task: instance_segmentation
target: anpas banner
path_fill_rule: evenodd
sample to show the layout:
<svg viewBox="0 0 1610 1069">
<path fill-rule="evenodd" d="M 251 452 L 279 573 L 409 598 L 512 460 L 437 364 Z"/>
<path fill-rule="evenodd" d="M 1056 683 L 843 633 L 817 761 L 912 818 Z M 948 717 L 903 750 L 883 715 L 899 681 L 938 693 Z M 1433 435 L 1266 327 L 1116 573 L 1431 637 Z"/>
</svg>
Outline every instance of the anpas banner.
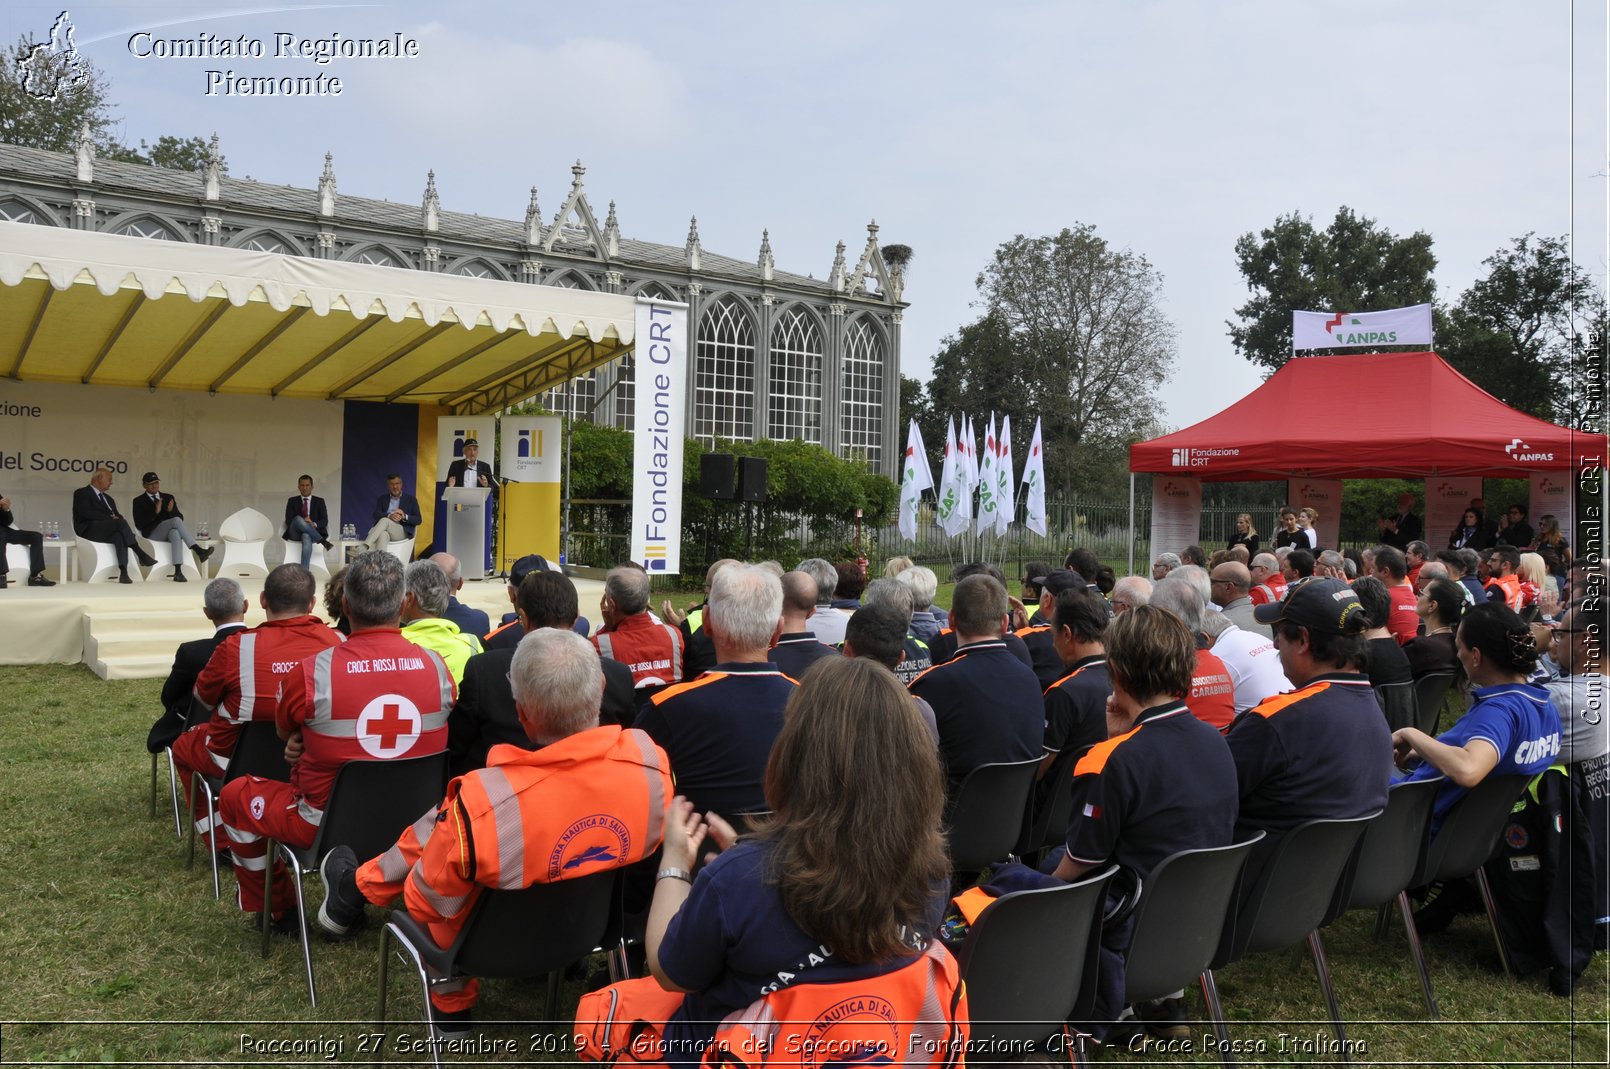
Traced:
<svg viewBox="0 0 1610 1069">
<path fill-rule="evenodd" d="M 630 548 L 631 559 L 641 562 L 649 574 L 679 574 L 685 413 L 683 401 L 689 372 L 686 342 L 687 305 L 639 298 L 637 302 L 635 346 L 636 356 L 633 499 Z"/>
<path fill-rule="evenodd" d="M 1528 522 L 1535 532 L 1540 532 L 1544 515 L 1553 515 L 1558 522 L 1563 535 L 1569 543 L 1575 539 L 1575 480 L 1570 472 L 1533 473 L 1530 477 L 1530 494 Z"/>
<path fill-rule="evenodd" d="M 1202 493 L 1201 480 L 1192 477 L 1169 475 L 1154 478 L 1153 484 L 1150 539 L 1150 553 L 1153 561 L 1163 552 L 1179 553 L 1188 546 L 1198 543 Z"/>
<path fill-rule="evenodd" d="M 1373 312 L 1333 312 L 1293 311 L 1293 351 L 1392 345 L 1422 345 L 1429 349 L 1433 345 L 1431 304 Z"/>
<path fill-rule="evenodd" d="M 1425 480 L 1424 540 L 1433 551 L 1449 548 L 1450 533 L 1460 524 L 1463 513 L 1471 500 L 1482 496 L 1482 479 L 1478 477 L 1435 477 Z"/>
</svg>

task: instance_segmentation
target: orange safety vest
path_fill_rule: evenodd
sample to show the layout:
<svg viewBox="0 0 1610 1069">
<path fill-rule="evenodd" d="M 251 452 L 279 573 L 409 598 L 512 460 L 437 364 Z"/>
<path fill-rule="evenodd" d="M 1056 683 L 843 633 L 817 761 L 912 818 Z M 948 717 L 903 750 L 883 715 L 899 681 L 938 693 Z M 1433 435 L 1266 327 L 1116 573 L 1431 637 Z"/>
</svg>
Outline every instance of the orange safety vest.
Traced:
<svg viewBox="0 0 1610 1069">
<path fill-rule="evenodd" d="M 1484 589 L 1490 590 L 1496 586 L 1501 590 L 1505 604 L 1513 611 L 1520 612 L 1524 604 L 1524 596 L 1520 579 L 1516 574 L 1506 576 L 1495 576 L 1489 580 Z"/>
</svg>

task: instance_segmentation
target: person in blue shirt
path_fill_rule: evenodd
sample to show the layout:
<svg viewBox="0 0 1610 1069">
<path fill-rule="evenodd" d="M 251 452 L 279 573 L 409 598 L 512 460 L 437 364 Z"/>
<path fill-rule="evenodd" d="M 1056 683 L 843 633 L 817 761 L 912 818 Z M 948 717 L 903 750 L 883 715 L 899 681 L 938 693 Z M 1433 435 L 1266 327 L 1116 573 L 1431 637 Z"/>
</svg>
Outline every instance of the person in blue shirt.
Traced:
<svg viewBox="0 0 1610 1069">
<path fill-rule="evenodd" d="M 1414 727 L 1401 728 L 1393 734 L 1394 757 L 1400 768 L 1419 758 L 1407 779 L 1446 777 L 1433 806 L 1433 834 L 1450 808 L 1467 792 L 1490 775 L 1534 775 L 1547 769 L 1561 754 L 1560 719 L 1545 689 L 1528 683 L 1540 656 L 1528 625 L 1514 612 L 1500 603 L 1484 603 L 1466 613 L 1456 634 L 1456 653 L 1471 684 L 1474 703 L 1460 720 L 1436 739 Z"/>
</svg>

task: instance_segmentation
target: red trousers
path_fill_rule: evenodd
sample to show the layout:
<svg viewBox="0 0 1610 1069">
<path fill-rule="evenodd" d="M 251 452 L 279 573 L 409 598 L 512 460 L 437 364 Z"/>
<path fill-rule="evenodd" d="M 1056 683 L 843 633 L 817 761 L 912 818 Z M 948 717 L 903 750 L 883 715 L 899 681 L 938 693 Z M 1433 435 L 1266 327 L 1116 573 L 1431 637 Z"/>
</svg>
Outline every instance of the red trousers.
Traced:
<svg viewBox="0 0 1610 1069">
<path fill-rule="evenodd" d="M 195 824 L 198 837 L 207 851 L 217 849 L 213 839 L 213 827 L 209 824 L 205 805 L 197 792 L 192 792 L 192 773 L 199 772 L 205 777 L 220 777 L 225 770 L 207 745 L 208 725 L 202 724 L 187 730 L 174 741 L 171 748 L 176 770 L 184 790 L 189 793 L 191 817 Z"/>
<path fill-rule="evenodd" d="M 259 912 L 263 906 L 264 873 L 268 870 L 265 839 L 271 838 L 292 847 L 305 848 L 312 844 L 318 829 L 317 825 L 309 822 L 299 813 L 297 797 L 290 784 L 247 775 L 226 785 L 220 797 L 218 815 L 231 851 L 236 878 L 238 903 L 245 912 Z M 276 858 L 272 866 L 273 894 L 277 918 L 294 900 L 294 891 L 286 866 Z"/>
</svg>

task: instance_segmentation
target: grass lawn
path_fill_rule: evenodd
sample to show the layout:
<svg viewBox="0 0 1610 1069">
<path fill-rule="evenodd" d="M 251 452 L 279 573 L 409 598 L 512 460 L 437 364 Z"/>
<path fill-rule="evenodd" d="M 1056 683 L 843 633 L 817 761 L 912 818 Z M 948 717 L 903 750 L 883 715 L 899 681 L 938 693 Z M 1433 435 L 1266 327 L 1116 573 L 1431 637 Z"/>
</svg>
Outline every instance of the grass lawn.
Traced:
<svg viewBox="0 0 1610 1069">
<path fill-rule="evenodd" d="M 296 944 L 278 939 L 271 959 L 261 959 L 249 922 L 234 906 L 228 875 L 223 902 L 213 901 L 205 869 L 187 870 L 167 812 L 148 816 L 149 760 L 142 743 L 156 710 L 159 681 L 102 682 L 80 665 L 1 669 L 9 692 L 0 744 L 7 832 L 0 839 L 0 958 L 11 962 L 11 979 L 0 991 L 3 1063 L 294 1064 L 372 1061 L 360 1048 L 375 1009 L 378 932 L 374 925 L 353 943 L 314 945 L 321 1005 L 310 1011 Z M 1444 1020 L 1428 1022 L 1400 928 L 1379 944 L 1370 937 L 1373 917 L 1354 913 L 1325 933 L 1350 1038 L 1361 1044 L 1353 1064 L 1535 1065 L 1606 1064 L 1608 955 L 1599 955 L 1574 1000 L 1553 998 L 1537 977 L 1511 982 L 1490 971 L 1497 958 L 1483 920 L 1468 916 L 1426 945 Z M 1218 976 L 1233 1035 L 1242 1044 L 1265 1043 L 1266 1053 L 1241 1053 L 1240 1064 L 1331 1061 L 1334 1054 L 1305 1052 L 1304 1046 L 1332 1037 L 1305 948 L 1239 962 Z M 482 1019 L 523 1021 L 542 1014 L 546 988 L 541 982 L 483 984 Z M 486 1038 L 512 1042 L 519 1054 L 470 1061 L 556 1060 L 553 1037 L 532 1024 L 488 1024 Z M 418 1016 L 417 983 L 406 969 L 392 970 L 391 1014 Z M 417 1022 L 393 1027 L 386 1048 L 388 1064 L 417 1064 L 424 1055 L 400 1053 L 399 1034 L 420 1038 Z M 1109 1056 L 1115 1063 L 1212 1060 L 1197 1054 Z M 301 1041 L 301 1052 L 242 1049 L 261 1041 Z M 578 987 L 567 990 L 558 1016 L 568 1020 Z M 317 908 L 316 879 L 307 886 Z"/>
</svg>

